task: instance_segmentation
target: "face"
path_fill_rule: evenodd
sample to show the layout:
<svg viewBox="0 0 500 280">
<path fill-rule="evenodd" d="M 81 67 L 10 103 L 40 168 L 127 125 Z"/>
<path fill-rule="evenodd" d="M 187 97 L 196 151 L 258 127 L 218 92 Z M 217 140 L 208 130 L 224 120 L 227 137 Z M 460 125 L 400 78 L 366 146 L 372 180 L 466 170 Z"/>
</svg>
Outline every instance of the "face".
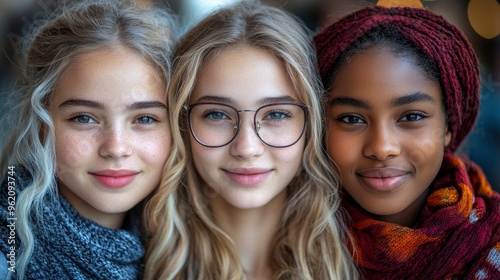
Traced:
<svg viewBox="0 0 500 280">
<path fill-rule="evenodd" d="M 254 112 L 240 112 L 241 124 L 235 138 L 227 145 L 216 148 L 206 147 L 200 144 L 191 136 L 190 141 L 195 167 L 214 195 L 209 195 L 211 208 L 235 209 L 253 209 L 283 203 L 286 196 L 285 189 L 297 173 L 301 163 L 305 140 L 303 135 L 294 145 L 283 148 L 273 148 L 262 142 L 254 129 Z M 290 79 L 280 63 L 271 55 L 264 50 L 247 46 L 234 46 L 222 50 L 204 67 L 198 78 L 196 86 L 189 101 L 190 105 L 202 102 L 216 102 L 232 106 L 238 110 L 256 110 L 262 106 L 273 103 L 292 102 L 298 103 L 297 97 Z M 211 119 L 226 119 L 229 113 L 210 112 L 203 115 Z M 283 112 L 265 112 L 264 119 L 286 117 Z M 266 130 L 263 122 L 259 134 Z"/>
<path fill-rule="evenodd" d="M 331 158 L 340 170 L 343 187 L 360 206 L 380 219 L 401 224 L 411 224 L 418 216 L 425 202 L 428 188 L 437 174 L 441 165 L 445 146 L 450 142 L 451 134 L 447 129 L 439 84 L 427 78 L 409 58 L 395 56 L 389 49 L 369 49 L 353 56 L 351 60 L 340 68 L 329 92 L 330 98 L 327 126 L 327 149 Z"/>
<path fill-rule="evenodd" d="M 141 201 L 152 192 L 159 183 L 163 167 L 168 155 L 171 141 L 166 108 L 165 86 L 155 69 L 131 51 L 118 45 L 93 51 L 76 56 L 63 73 L 53 94 L 50 109 L 55 128 L 55 139 L 58 187 L 61 194 L 84 216 L 104 226 L 115 228 L 119 226 L 126 212 Z"/>
</svg>

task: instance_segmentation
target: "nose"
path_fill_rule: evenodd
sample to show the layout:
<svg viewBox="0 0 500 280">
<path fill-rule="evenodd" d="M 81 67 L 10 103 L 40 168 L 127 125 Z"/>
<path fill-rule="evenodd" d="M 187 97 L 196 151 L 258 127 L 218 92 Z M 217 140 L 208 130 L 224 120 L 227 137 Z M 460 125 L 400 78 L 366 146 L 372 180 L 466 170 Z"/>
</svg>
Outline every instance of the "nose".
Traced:
<svg viewBox="0 0 500 280">
<path fill-rule="evenodd" d="M 400 154 L 401 150 L 400 144 L 396 134 L 393 130 L 396 129 L 388 125 L 381 125 L 377 126 L 373 126 L 367 136 L 366 144 L 363 148 L 363 152 L 365 156 L 374 159 L 382 161 L 389 159 L 396 156 Z"/>
<path fill-rule="evenodd" d="M 127 134 L 126 129 L 117 125 L 109 127 L 102 131 L 99 153 L 102 157 L 116 159 L 124 157 L 130 156 L 132 152 L 131 147 L 129 144 L 130 138 Z"/>
<path fill-rule="evenodd" d="M 239 128 L 239 130 L 234 140 L 230 144 L 230 151 L 233 156 L 244 158 L 250 158 L 261 155 L 264 151 L 264 144 L 257 135 L 252 121 L 243 122 L 242 118 L 242 122 Z"/>
</svg>

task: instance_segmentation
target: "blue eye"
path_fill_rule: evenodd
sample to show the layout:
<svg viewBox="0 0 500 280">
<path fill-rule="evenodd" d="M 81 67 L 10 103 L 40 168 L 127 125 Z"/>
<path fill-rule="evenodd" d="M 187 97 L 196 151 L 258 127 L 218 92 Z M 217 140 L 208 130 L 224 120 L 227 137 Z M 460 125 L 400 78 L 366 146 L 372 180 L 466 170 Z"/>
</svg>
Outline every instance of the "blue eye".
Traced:
<svg viewBox="0 0 500 280">
<path fill-rule="evenodd" d="M 220 120 L 222 119 L 226 119 L 229 117 L 226 114 L 220 111 L 208 111 L 210 112 L 206 112 L 204 115 L 205 118 Z"/>
<path fill-rule="evenodd" d="M 272 111 L 274 112 L 270 112 L 267 116 L 267 118 L 272 119 L 283 119 L 288 117 L 292 115 L 291 114 L 283 111 Z"/>
<path fill-rule="evenodd" d="M 142 116 L 136 119 L 135 122 L 141 124 L 150 124 L 158 121 L 158 120 L 150 116 L 144 115 L 146 116 Z"/>
<path fill-rule="evenodd" d="M 77 123 L 84 124 L 95 123 L 96 121 L 91 117 L 87 115 L 82 115 L 84 114 L 76 116 L 72 118 L 71 119 L 71 120 Z"/>
<path fill-rule="evenodd" d="M 357 116 L 353 115 L 346 115 L 338 118 L 339 121 L 351 124 L 362 123 L 364 123 L 364 120 L 361 118 Z"/>
</svg>

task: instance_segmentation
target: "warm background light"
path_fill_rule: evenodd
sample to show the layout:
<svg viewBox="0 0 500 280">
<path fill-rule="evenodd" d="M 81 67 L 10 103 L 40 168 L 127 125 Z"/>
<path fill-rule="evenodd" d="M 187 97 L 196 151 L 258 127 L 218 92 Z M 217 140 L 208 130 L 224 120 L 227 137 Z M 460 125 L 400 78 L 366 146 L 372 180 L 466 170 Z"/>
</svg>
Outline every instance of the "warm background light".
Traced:
<svg viewBox="0 0 500 280">
<path fill-rule="evenodd" d="M 481 36 L 487 39 L 492 39 L 500 34 L 500 3 L 496 0 L 470 0 L 467 10 L 469 20 L 471 25 L 476 32 Z"/>
<path fill-rule="evenodd" d="M 418 0 L 399 0 L 401 1 L 393 0 L 379 0 L 377 4 L 377 5 L 386 7 L 403 6 L 414 7 L 419 8 L 423 8 L 423 4 Z"/>
</svg>

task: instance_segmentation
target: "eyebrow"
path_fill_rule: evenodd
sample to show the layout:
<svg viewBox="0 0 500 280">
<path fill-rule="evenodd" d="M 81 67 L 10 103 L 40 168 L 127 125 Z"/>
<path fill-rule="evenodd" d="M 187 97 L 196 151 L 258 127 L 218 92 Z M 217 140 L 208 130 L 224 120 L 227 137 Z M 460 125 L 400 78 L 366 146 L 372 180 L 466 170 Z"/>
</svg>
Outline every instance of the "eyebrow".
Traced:
<svg viewBox="0 0 500 280">
<path fill-rule="evenodd" d="M 292 97 L 288 95 L 282 95 L 284 96 L 272 97 L 267 97 L 260 100 L 257 103 L 258 106 L 274 103 L 296 102 L 296 100 Z M 234 99 L 226 97 L 208 95 L 202 97 L 196 101 L 196 103 L 201 102 L 216 102 L 220 103 L 235 104 Z"/>
<path fill-rule="evenodd" d="M 340 96 L 341 97 L 336 97 L 331 100 L 330 102 L 330 106 L 333 105 L 339 105 L 355 107 L 366 109 L 369 109 L 370 107 L 368 103 L 359 99 L 350 97 L 346 97 Z"/>
<path fill-rule="evenodd" d="M 418 102 L 430 102 L 434 103 L 435 101 L 433 97 L 425 93 L 421 92 L 417 92 L 411 94 L 396 98 L 391 101 L 391 106 L 395 107 L 413 103 Z"/>
<path fill-rule="evenodd" d="M 167 109 L 167 107 L 164 103 L 157 101 L 146 101 L 144 102 L 136 102 L 132 104 L 127 106 L 128 109 L 132 110 L 147 109 L 152 108 L 156 108 Z"/>
<path fill-rule="evenodd" d="M 259 100 L 258 105 L 264 105 L 274 103 L 283 103 L 292 102 L 296 102 L 296 100 L 292 97 L 288 95 L 282 95 L 284 96 L 273 97 L 269 97 Z"/>
<path fill-rule="evenodd" d="M 421 92 L 417 92 L 411 94 L 400 97 L 393 99 L 390 103 L 391 107 L 396 107 L 418 102 L 430 102 L 434 103 L 435 99 L 431 96 L 425 93 Z M 347 97 L 339 96 L 341 97 L 336 97 L 331 100 L 330 105 L 339 105 L 355 107 L 366 109 L 369 109 L 371 106 L 366 102 L 357 98 Z"/>
<path fill-rule="evenodd" d="M 89 107 L 99 109 L 104 109 L 104 104 L 96 101 L 81 99 L 70 99 L 59 105 L 59 108 L 79 106 Z M 160 108 L 167 109 L 167 107 L 164 103 L 157 101 L 144 101 L 142 102 L 135 102 L 127 106 L 127 110 L 136 110 L 152 108 Z"/>
<path fill-rule="evenodd" d="M 59 105 L 59 108 L 70 107 L 81 106 L 94 108 L 101 109 L 105 107 L 102 103 L 94 101 L 81 99 L 69 99 Z"/>
<path fill-rule="evenodd" d="M 209 102 L 226 103 L 232 103 L 231 100 L 231 98 L 223 97 L 219 96 L 207 95 L 196 100 L 196 103 L 203 102 Z"/>
</svg>

